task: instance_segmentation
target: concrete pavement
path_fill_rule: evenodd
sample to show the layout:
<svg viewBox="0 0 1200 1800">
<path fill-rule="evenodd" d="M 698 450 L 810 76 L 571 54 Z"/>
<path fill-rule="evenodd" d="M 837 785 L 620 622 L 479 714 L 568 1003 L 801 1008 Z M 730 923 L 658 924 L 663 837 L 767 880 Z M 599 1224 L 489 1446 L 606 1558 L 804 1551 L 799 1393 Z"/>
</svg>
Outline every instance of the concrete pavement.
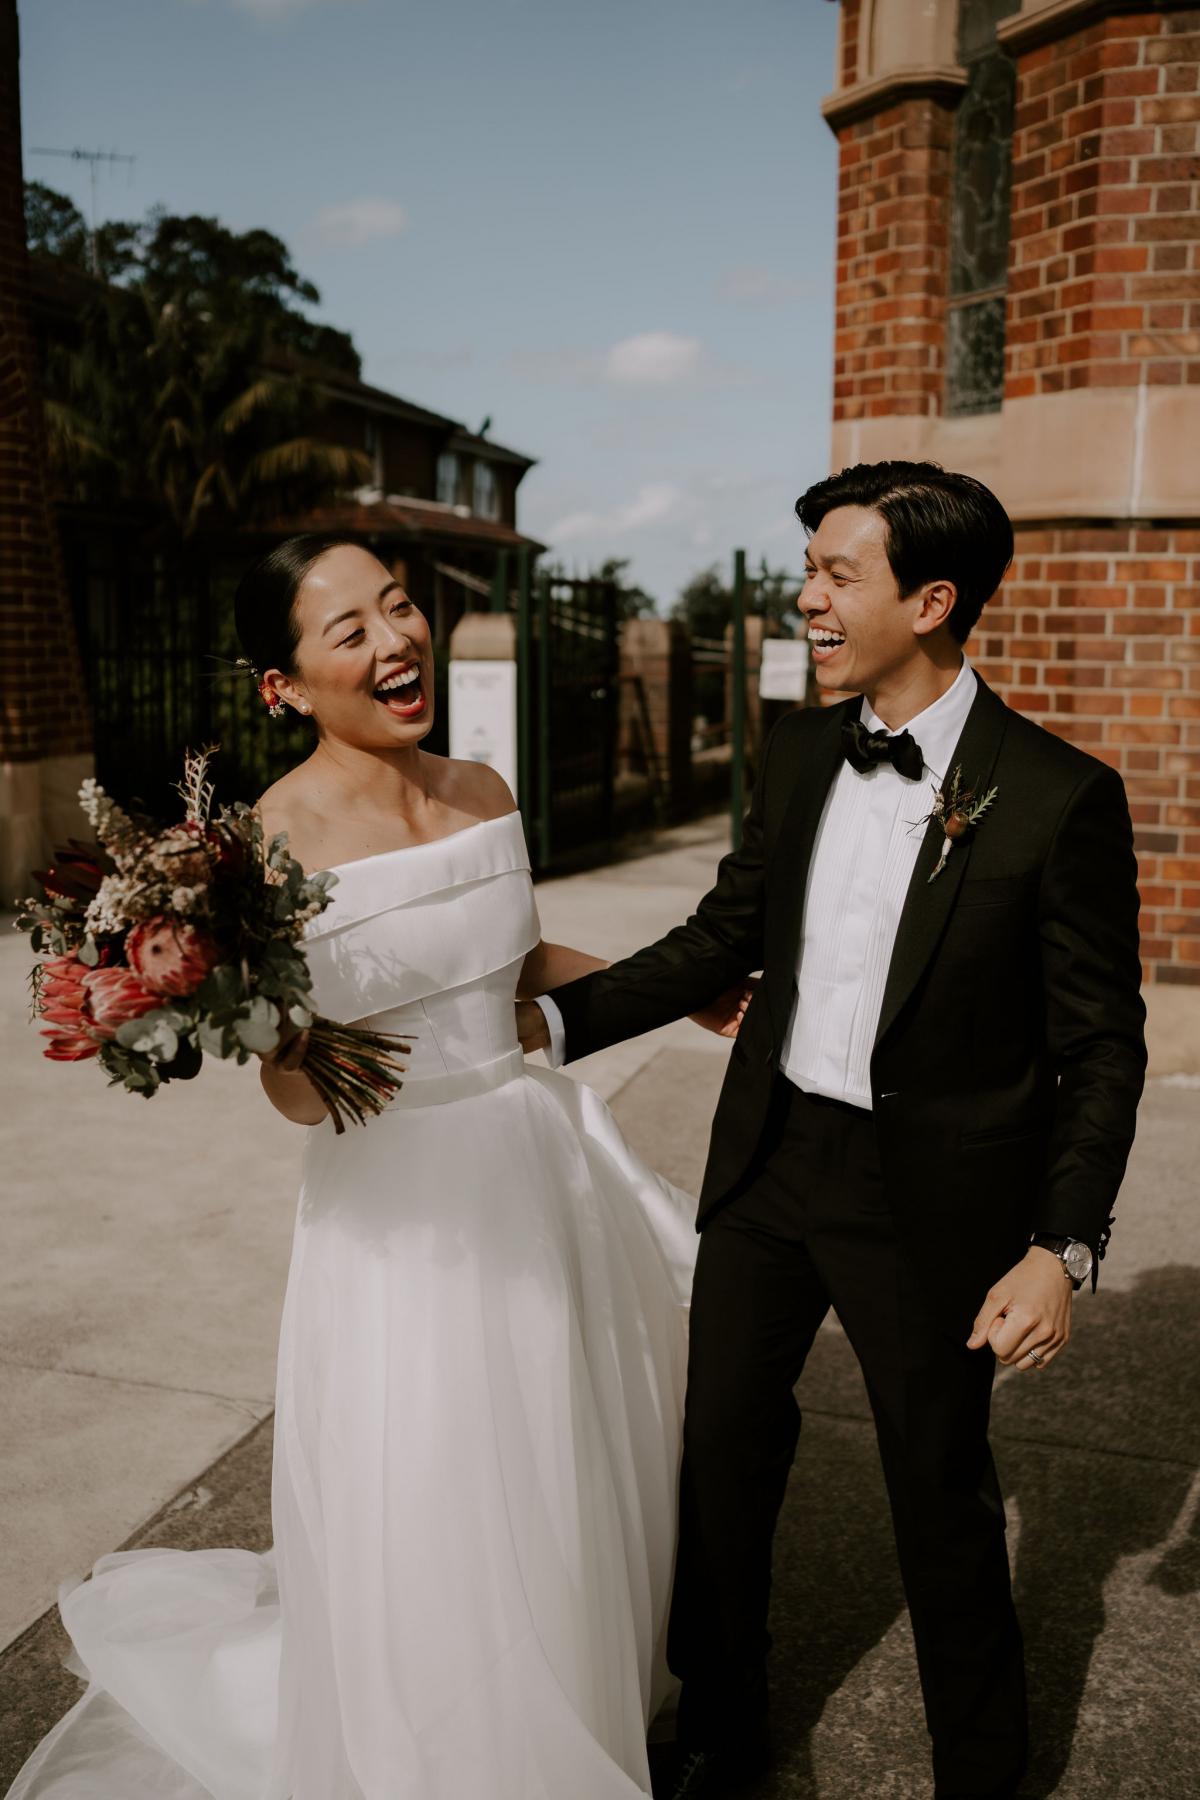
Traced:
<svg viewBox="0 0 1200 1800">
<path fill-rule="evenodd" d="M 51 1608 L 59 1581 L 78 1578 L 100 1554 L 128 1542 L 265 1545 L 269 1540 L 269 1445 L 275 1333 L 286 1268 L 300 1136 L 264 1104 L 252 1071 L 218 1067 L 149 1103 L 108 1092 L 94 1067 L 58 1068 L 37 1057 L 24 1016 L 25 945 L 15 935 L 0 941 L 0 1033 L 9 1103 L 2 1127 L 5 1257 L 0 1273 L 0 1440 L 5 1444 L 0 1555 L 0 1783 L 79 1690 L 60 1664 L 64 1641 Z M 1200 1733 L 1193 1700 L 1200 1663 L 1200 1410 L 1194 1375 L 1200 1349 L 1200 1236 L 1194 1207 L 1200 1148 L 1200 1022 L 1175 993 L 1152 1026 L 1155 1069 L 1100 1293 L 1079 1303 L 1075 1341 L 1051 1380 L 1001 1375 L 995 1410 L 997 1455 L 1009 1497 L 1017 1584 L 1027 1633 L 1039 1753 L 1028 1794 L 1182 1800 L 1200 1788 Z M 780 1534 L 775 1619 L 780 1768 L 758 1799 L 927 1794 L 920 1707 L 865 1395 L 843 1334 L 824 1327 L 799 1390 L 807 1421 Z M 538 887 L 544 935 L 613 956 L 635 947 L 685 915 L 707 883 L 725 839 L 720 821 L 667 833 L 647 855 Z M 685 1023 L 575 1066 L 607 1098 L 637 1149 L 680 1184 L 695 1189 L 726 1048 Z"/>
</svg>

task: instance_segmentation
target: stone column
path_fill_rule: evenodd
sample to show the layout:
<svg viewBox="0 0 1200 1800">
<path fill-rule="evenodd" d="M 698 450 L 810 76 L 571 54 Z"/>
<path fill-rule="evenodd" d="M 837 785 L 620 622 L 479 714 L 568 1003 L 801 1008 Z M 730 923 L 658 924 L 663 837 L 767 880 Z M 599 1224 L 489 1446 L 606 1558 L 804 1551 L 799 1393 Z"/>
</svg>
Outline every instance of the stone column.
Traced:
<svg viewBox="0 0 1200 1800">
<path fill-rule="evenodd" d="M 19 42 L 15 0 L 0 0 L 0 653 L 4 674 L 4 704 L 0 712 L 0 907 L 30 892 L 30 870 L 46 861 L 54 841 L 85 830 L 75 797 L 79 783 L 92 770 L 90 720 L 81 664 L 49 492 L 43 416 L 29 317 L 28 259 L 25 240 L 19 92 Z"/>
</svg>

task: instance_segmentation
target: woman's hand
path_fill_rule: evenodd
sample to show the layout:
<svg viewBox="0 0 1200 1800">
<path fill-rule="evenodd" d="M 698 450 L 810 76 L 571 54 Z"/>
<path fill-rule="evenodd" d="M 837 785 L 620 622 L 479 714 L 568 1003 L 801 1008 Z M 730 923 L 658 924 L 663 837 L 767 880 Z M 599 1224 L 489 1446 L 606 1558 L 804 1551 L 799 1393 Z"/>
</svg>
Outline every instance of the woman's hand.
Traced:
<svg viewBox="0 0 1200 1800">
<path fill-rule="evenodd" d="M 751 977 L 729 989 L 706 1007 L 690 1015 L 692 1021 L 721 1037 L 729 1039 L 736 1038 L 758 983 L 758 977 Z"/>
<path fill-rule="evenodd" d="M 302 1067 L 309 1040 L 308 1028 L 296 1028 L 286 1021 L 280 1024 L 280 1042 L 272 1052 L 259 1052 L 261 1066 L 260 1077 L 264 1091 L 276 1110 L 293 1122 L 308 1125 L 319 1124 L 327 1115 L 328 1108 L 304 1073 Z"/>
<path fill-rule="evenodd" d="M 262 1061 L 283 1072 L 292 1072 L 300 1069 L 308 1046 L 309 1038 L 309 1028 L 298 1028 L 286 1023 L 280 1026 L 280 1040 L 273 1052 L 258 1052 Z"/>
</svg>

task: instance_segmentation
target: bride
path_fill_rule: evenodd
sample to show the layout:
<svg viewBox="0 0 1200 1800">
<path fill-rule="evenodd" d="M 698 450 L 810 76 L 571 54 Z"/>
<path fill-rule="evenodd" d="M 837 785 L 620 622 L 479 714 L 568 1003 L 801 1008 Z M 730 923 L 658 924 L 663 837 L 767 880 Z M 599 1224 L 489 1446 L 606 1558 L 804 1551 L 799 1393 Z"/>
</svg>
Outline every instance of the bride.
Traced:
<svg viewBox="0 0 1200 1800">
<path fill-rule="evenodd" d="M 521 824 L 505 783 L 488 767 L 438 758 L 419 748 L 433 719 L 433 653 L 426 621 L 374 555 L 344 539 L 305 537 L 282 543 L 245 576 L 237 597 L 237 630 L 268 705 L 293 707 L 316 725 L 316 748 L 262 797 L 266 834 L 284 830 L 303 867 L 337 872 L 331 904 L 306 935 L 317 1010 L 401 1035 L 412 1044 L 403 1091 L 384 1115 L 339 1137 L 302 1070 L 302 1036 L 263 1064 L 263 1088 L 280 1112 L 309 1128 L 279 1349 L 273 1487 L 274 1553 L 145 1551 L 108 1557 L 61 1605 L 89 1689 L 19 1774 L 9 1800 L 629 1800 L 649 1792 L 645 1728 L 662 1697 L 660 1649 L 672 1572 L 694 1204 L 637 1160 L 597 1096 L 562 1075 L 523 1066 L 513 1006 L 596 966 L 595 959 L 541 941 Z M 736 1006 L 700 1021 L 731 1033 Z"/>
</svg>

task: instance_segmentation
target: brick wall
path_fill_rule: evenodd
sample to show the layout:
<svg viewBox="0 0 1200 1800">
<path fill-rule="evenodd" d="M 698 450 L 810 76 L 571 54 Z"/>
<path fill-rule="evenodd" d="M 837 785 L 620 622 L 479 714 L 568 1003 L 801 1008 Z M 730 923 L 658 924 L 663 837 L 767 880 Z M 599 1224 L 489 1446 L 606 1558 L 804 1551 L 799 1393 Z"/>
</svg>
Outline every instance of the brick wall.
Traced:
<svg viewBox="0 0 1200 1800">
<path fill-rule="evenodd" d="M 1015 397 L 1081 387 L 1200 383 L 1200 10 L 1114 16 L 1020 55 L 1014 152 L 1005 393 Z"/>
<path fill-rule="evenodd" d="M 862 0 L 842 0 L 839 25 L 839 47 L 838 80 L 840 88 L 850 88 L 859 79 L 858 60 L 858 45 Z"/>
<path fill-rule="evenodd" d="M 1083 528 L 1018 528 L 1015 563 L 1001 592 L 985 610 L 968 650 L 981 673 L 1022 713 L 1118 769 L 1126 784 L 1135 829 L 1142 893 L 1142 952 L 1148 980 L 1200 985 L 1200 530 L 1097 524 Z"/>
<path fill-rule="evenodd" d="M 834 389 L 834 419 L 937 413 L 940 409 L 949 255 L 949 197 L 953 113 L 937 99 L 911 96 L 870 117 L 843 125 L 839 130 L 839 181 Z"/>
<path fill-rule="evenodd" d="M 28 272 L 24 230 L 18 68 L 16 0 L 0 0 L 0 656 L 4 668 L 5 704 L 0 713 L 0 762 L 17 763 L 88 751 L 90 732 L 85 692 L 56 529 L 48 497 L 41 398 L 36 388 L 32 345 L 28 328 Z"/>
</svg>

